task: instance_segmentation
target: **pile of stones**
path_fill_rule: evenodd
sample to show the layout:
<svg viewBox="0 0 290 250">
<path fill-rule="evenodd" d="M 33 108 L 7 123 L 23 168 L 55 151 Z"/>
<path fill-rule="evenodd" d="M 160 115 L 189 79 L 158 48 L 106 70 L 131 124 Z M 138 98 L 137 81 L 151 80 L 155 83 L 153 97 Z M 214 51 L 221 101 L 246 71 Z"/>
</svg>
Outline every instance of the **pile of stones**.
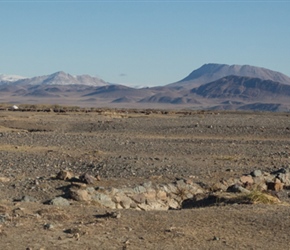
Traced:
<svg viewBox="0 0 290 250">
<path fill-rule="evenodd" d="M 229 194 L 239 195 L 240 193 L 245 194 L 249 194 L 253 191 L 257 190 L 274 196 L 277 201 L 280 193 L 289 198 L 288 189 L 290 190 L 290 168 L 282 168 L 270 173 L 256 170 L 239 178 L 231 178 L 227 180 L 223 180 L 207 188 L 202 187 L 191 179 L 180 179 L 168 184 L 154 184 L 150 181 L 134 187 L 111 188 L 106 188 L 96 185 L 100 177 L 98 176 L 94 177 L 88 174 L 84 174 L 78 177 L 74 176 L 70 171 L 62 171 L 57 174 L 58 179 L 66 180 L 70 182 L 65 196 L 70 199 L 81 202 L 87 202 L 112 209 L 134 209 L 147 211 L 154 210 L 180 209 L 185 207 L 186 201 L 190 201 L 194 208 L 194 203 L 198 204 L 201 199 L 205 200 L 209 197 L 214 197 L 218 199 L 222 198 Z M 64 198 L 58 197 L 51 201 L 51 204 L 59 204 L 59 200 Z"/>
<path fill-rule="evenodd" d="M 266 191 L 273 191 L 278 192 L 284 190 L 290 189 L 290 170 L 287 166 L 280 169 L 272 172 L 263 172 L 260 170 L 255 170 L 248 174 L 244 175 L 239 178 L 231 178 L 227 180 L 222 180 L 211 187 L 211 191 L 222 191 L 233 192 L 248 193 L 253 190 Z"/>
<path fill-rule="evenodd" d="M 135 187 L 111 188 L 106 188 L 94 185 L 94 183 L 98 178 L 85 174 L 79 177 L 74 177 L 73 174 L 67 171 L 61 171 L 57 176 L 58 178 L 72 182 L 68 190 L 67 196 L 76 201 L 81 201 L 95 203 L 110 209 L 133 209 L 149 211 L 150 210 L 160 210 L 177 209 L 181 208 L 183 200 L 192 198 L 199 194 L 205 193 L 205 190 L 199 185 L 195 183 L 190 179 L 180 179 L 168 184 L 159 184 L 153 185 L 151 181 L 149 181 Z"/>
</svg>

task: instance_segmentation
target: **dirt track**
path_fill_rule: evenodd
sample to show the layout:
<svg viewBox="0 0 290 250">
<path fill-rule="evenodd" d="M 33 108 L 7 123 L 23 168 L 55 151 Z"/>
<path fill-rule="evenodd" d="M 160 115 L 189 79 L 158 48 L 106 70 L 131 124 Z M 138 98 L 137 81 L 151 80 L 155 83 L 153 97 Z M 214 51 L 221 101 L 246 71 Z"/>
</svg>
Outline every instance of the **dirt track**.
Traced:
<svg viewBox="0 0 290 250">
<path fill-rule="evenodd" d="M 190 115 L 172 114 L 137 114 L 109 112 L 105 114 L 89 113 L 62 113 L 0 112 L 0 177 L 10 178 L 7 182 L 0 182 L 0 249 L 25 249 L 29 247 L 33 249 L 216 249 L 268 249 L 270 245 L 277 249 L 288 249 L 290 241 L 288 234 L 290 228 L 289 205 L 229 205 L 161 212 L 157 211 L 148 212 L 131 210 L 122 210 L 120 219 L 105 217 L 105 209 L 95 205 L 72 201 L 71 207 L 59 208 L 42 203 L 62 194 L 67 182 L 53 179 L 61 169 L 69 169 L 77 174 L 88 173 L 101 176 L 100 186 L 110 187 L 132 186 L 150 180 L 154 183 L 167 183 L 182 177 L 191 177 L 198 183 L 208 187 L 222 178 L 237 177 L 256 169 L 270 171 L 290 164 L 290 122 L 288 114 L 270 113 L 198 113 Z M 35 197 L 35 202 L 19 202 L 24 195 Z M 45 224 L 52 224 L 54 228 L 46 229 Z"/>
</svg>

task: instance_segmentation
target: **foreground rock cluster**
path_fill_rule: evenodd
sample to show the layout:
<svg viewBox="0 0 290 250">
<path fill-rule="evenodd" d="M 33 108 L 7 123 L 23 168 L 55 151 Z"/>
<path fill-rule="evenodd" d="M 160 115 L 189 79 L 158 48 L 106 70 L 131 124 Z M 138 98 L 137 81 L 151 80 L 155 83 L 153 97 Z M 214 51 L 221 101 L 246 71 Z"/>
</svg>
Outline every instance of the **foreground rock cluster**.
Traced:
<svg viewBox="0 0 290 250">
<path fill-rule="evenodd" d="M 284 189 L 290 189 L 290 171 L 288 167 L 284 167 L 271 173 L 267 172 L 263 172 L 260 170 L 256 170 L 248 174 L 244 175 L 239 178 L 232 178 L 228 180 L 223 180 L 212 187 L 212 191 L 224 191 L 233 192 L 248 193 L 252 190 L 265 191 L 273 191 L 278 192 Z"/>
<path fill-rule="evenodd" d="M 151 181 L 146 182 L 140 185 L 133 187 L 113 188 L 105 188 L 94 185 L 94 179 L 96 182 L 98 178 L 85 174 L 79 177 L 74 177 L 72 173 L 67 171 L 62 171 L 56 176 L 58 177 L 72 182 L 68 189 L 66 196 L 76 201 L 94 202 L 107 208 L 116 209 L 125 209 L 150 210 L 160 210 L 177 209 L 181 208 L 183 200 L 192 198 L 199 194 L 205 193 L 205 191 L 202 187 L 195 183 L 190 179 L 180 179 L 174 182 L 167 184 L 159 184 L 153 185 Z"/>
<path fill-rule="evenodd" d="M 179 179 L 171 183 L 165 184 L 154 184 L 150 181 L 134 187 L 128 187 L 116 188 L 112 187 L 108 188 L 101 187 L 97 185 L 97 181 L 100 180 L 100 176 L 94 177 L 88 174 L 84 174 L 78 177 L 69 171 L 60 171 L 56 177 L 60 179 L 70 181 L 64 197 L 81 202 L 88 202 L 112 209 L 133 209 L 149 211 L 150 210 L 157 210 L 180 209 L 184 207 L 195 207 L 207 205 L 216 204 L 220 201 L 230 202 L 255 202 L 255 200 L 245 199 L 236 199 L 244 195 L 248 195 L 254 192 L 258 191 L 267 196 L 267 200 L 272 203 L 276 203 L 280 202 L 280 198 L 289 198 L 287 190 L 290 189 L 290 173 L 289 168 L 283 168 L 269 173 L 256 170 L 239 178 L 231 178 L 227 180 L 222 180 L 210 187 L 206 188 L 198 184 L 193 182 L 193 179 Z M 65 198 L 57 197 L 50 202 L 50 204 L 57 205 L 69 205 L 69 203 Z"/>
</svg>

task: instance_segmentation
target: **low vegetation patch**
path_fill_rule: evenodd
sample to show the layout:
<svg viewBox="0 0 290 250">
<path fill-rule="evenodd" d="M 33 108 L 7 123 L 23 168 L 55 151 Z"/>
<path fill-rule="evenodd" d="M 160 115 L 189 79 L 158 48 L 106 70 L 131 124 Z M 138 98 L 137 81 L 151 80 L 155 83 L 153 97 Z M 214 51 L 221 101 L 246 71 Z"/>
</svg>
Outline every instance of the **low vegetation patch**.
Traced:
<svg viewBox="0 0 290 250">
<path fill-rule="evenodd" d="M 240 199 L 241 203 L 245 203 L 256 204 L 275 204 L 280 203 L 280 200 L 276 197 L 270 194 L 258 190 L 254 190 L 249 193 L 249 194 L 242 195 L 237 199 Z"/>
</svg>

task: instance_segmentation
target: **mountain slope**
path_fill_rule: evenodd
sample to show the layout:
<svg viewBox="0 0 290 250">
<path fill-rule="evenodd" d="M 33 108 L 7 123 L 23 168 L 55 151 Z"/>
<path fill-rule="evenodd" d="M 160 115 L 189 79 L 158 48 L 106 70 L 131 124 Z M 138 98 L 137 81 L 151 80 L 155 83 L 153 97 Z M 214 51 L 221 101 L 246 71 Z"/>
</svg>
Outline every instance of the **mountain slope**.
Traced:
<svg viewBox="0 0 290 250">
<path fill-rule="evenodd" d="M 14 82 L 19 80 L 26 79 L 26 77 L 15 75 L 10 75 L 0 74 L 0 83 L 5 83 L 3 82 L 7 83 Z"/>
<path fill-rule="evenodd" d="M 283 97 L 290 96 L 290 85 L 280 83 L 269 80 L 264 80 L 257 78 L 244 77 L 236 76 L 228 76 L 212 82 L 200 86 L 200 87 L 192 89 L 191 92 L 201 96 L 205 98 L 216 98 L 239 99 L 246 99 L 251 100 L 258 99 L 279 98 Z"/>
<path fill-rule="evenodd" d="M 109 84 L 107 83 L 101 79 L 96 77 L 92 77 L 88 75 L 74 76 L 66 73 L 62 71 L 49 75 L 43 76 L 39 76 L 31 78 L 16 81 L 15 84 L 22 85 L 77 85 L 98 86 L 104 86 Z"/>
<path fill-rule="evenodd" d="M 178 82 L 167 85 L 169 87 L 180 88 L 180 87 L 189 89 L 192 88 L 197 87 L 203 84 L 218 80 L 223 77 L 232 75 L 259 78 L 263 80 L 270 80 L 281 83 L 290 85 L 290 77 L 278 72 L 263 68 L 259 67 L 252 66 L 246 65 L 236 65 L 216 64 L 210 63 L 212 64 L 206 64 L 199 68 L 195 70 L 186 77 Z"/>
</svg>

